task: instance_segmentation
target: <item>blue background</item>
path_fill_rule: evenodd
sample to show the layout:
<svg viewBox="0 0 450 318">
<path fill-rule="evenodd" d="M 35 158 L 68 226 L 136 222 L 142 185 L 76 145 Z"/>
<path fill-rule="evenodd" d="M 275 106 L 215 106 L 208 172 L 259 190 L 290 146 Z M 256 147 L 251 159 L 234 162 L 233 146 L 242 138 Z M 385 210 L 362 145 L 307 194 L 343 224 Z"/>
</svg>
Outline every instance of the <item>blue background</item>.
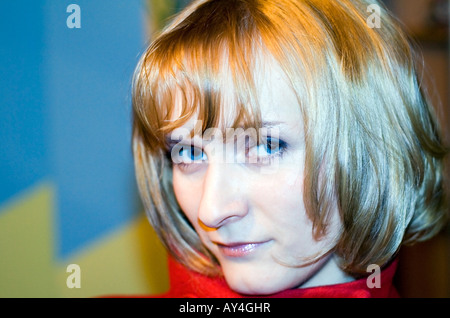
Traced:
<svg viewBox="0 0 450 318">
<path fill-rule="evenodd" d="M 51 180 L 57 190 L 55 226 L 57 233 L 56 248 L 58 257 L 64 258 L 94 238 L 116 228 L 136 215 L 139 205 L 134 179 L 130 141 L 131 127 L 131 102 L 130 93 L 132 72 L 145 46 L 144 21 L 145 1 L 126 0 L 94 1 L 90 0 L 64 1 L 59 0 L 35 1 L 0 1 L 0 37 L 1 41 L 0 58 L 0 205 L 42 180 Z M 67 5 L 77 3 L 81 9 L 81 28 L 67 28 L 66 21 L 68 16 Z"/>
</svg>

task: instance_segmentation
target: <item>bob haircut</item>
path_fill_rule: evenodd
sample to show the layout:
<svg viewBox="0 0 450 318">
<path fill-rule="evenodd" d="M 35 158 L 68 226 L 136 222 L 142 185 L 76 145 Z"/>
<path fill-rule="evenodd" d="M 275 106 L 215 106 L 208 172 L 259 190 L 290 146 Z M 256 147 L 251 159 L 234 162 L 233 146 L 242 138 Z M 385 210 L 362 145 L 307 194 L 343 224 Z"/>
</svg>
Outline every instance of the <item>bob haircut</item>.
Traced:
<svg viewBox="0 0 450 318">
<path fill-rule="evenodd" d="M 340 259 L 340 268 L 353 275 L 365 274 L 368 264 L 383 265 L 390 261 L 403 243 L 412 243 L 430 238 L 443 227 L 447 219 L 443 186 L 443 159 L 448 150 L 443 146 L 433 111 L 418 80 L 414 53 L 407 38 L 386 11 L 380 6 L 380 27 L 370 28 L 367 23 L 369 5 L 377 2 L 342 0 L 196 0 L 184 9 L 155 39 L 140 59 L 133 79 L 133 146 L 137 182 L 146 212 L 152 225 L 162 241 L 175 258 L 189 268 L 204 274 L 213 275 L 220 273 L 217 260 L 202 244 L 196 232 L 177 204 L 172 185 L 172 163 L 168 157 L 168 134 L 194 116 L 202 121 L 202 130 L 212 127 L 261 127 L 257 93 L 257 77 L 271 75 L 264 72 L 264 63 L 271 60 L 281 68 L 298 99 L 304 122 L 305 147 L 304 200 L 307 213 L 313 224 L 313 235 L 318 240 L 325 234 L 330 213 L 337 208 L 342 222 L 341 234 L 333 251 Z"/>
</svg>

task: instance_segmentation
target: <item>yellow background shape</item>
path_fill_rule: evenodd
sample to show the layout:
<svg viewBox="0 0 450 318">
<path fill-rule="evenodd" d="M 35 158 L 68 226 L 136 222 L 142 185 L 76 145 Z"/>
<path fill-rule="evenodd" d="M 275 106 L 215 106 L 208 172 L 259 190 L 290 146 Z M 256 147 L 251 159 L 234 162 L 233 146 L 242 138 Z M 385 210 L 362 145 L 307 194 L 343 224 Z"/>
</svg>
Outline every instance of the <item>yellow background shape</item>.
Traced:
<svg viewBox="0 0 450 318">
<path fill-rule="evenodd" d="M 135 295 L 158 294 L 168 290 L 168 277 L 166 259 L 166 253 L 144 215 L 140 216 L 119 229 L 97 239 L 66 259 L 58 260 L 55 253 L 56 240 L 54 228 L 55 223 L 55 187 L 49 182 L 42 183 L 26 191 L 0 210 L 0 297 L 93 297 L 109 295 Z M 66 281 L 70 274 L 65 270 L 69 264 L 79 264 L 81 271 L 80 276 L 81 288 L 67 288 Z"/>
</svg>

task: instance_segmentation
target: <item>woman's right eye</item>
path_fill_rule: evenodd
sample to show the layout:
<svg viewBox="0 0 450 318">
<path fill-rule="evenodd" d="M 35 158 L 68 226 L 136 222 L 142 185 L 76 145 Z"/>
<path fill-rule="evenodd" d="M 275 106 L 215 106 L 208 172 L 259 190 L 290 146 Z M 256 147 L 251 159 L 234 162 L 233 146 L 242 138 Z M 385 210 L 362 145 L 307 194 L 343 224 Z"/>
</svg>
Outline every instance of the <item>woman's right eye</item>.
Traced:
<svg viewBox="0 0 450 318">
<path fill-rule="evenodd" d="M 171 160 L 175 164 L 183 164 L 200 163 L 206 161 L 207 159 L 205 152 L 201 148 L 190 145 L 175 145 L 170 151 Z"/>
</svg>

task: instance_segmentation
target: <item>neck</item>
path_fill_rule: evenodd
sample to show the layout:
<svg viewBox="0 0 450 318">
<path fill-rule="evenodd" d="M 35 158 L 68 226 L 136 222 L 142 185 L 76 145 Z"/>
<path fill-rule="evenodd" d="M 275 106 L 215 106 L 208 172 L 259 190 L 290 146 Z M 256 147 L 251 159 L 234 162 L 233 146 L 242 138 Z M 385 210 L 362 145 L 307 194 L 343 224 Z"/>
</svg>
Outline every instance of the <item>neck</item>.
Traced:
<svg viewBox="0 0 450 318">
<path fill-rule="evenodd" d="M 309 279 L 302 284 L 299 288 L 305 288 L 321 286 L 339 284 L 349 282 L 354 280 L 354 278 L 346 273 L 339 267 L 336 256 L 330 255 L 322 267 Z"/>
</svg>

